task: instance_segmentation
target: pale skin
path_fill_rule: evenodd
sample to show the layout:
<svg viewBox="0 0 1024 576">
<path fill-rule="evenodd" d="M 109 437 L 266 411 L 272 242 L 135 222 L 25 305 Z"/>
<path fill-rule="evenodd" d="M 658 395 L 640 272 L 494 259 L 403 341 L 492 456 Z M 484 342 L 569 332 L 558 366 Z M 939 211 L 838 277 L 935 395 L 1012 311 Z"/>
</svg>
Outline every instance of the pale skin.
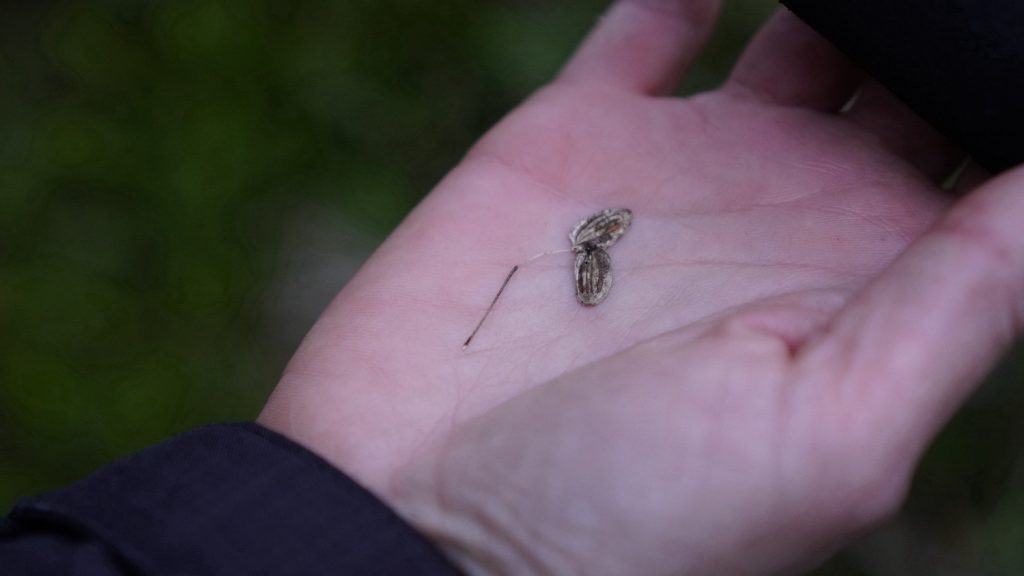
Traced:
<svg viewBox="0 0 1024 576">
<path fill-rule="evenodd" d="M 964 156 L 786 11 L 764 26 L 721 89 L 687 99 L 669 96 L 709 34 L 718 7 L 710 0 L 619 0 L 602 19 L 556 78 L 490 131 L 392 234 L 323 314 L 294 357 L 259 420 L 314 450 L 379 496 L 469 572 L 495 574 L 779 574 L 805 570 L 898 508 L 918 458 L 941 427 L 999 359 L 1020 331 L 1024 288 L 1024 171 L 992 178 L 969 166 L 953 196 L 938 186 Z M 611 250 L 616 282 L 607 300 L 595 308 L 580 307 L 573 292 L 571 253 L 541 257 L 520 270 L 468 351 L 460 348 L 511 266 L 539 252 L 566 249 L 570 226 L 598 209 L 632 208 L 634 226 Z"/>
</svg>

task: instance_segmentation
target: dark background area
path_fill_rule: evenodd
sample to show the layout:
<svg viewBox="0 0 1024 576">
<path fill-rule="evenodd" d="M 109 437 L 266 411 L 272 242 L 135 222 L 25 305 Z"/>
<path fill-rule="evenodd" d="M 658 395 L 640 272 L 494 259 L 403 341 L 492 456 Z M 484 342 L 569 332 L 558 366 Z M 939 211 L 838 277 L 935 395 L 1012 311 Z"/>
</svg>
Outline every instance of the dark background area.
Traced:
<svg viewBox="0 0 1024 576">
<path fill-rule="evenodd" d="M 605 6 L 599 0 L 343 0 L 52 0 L 27 3 L 0 2 L 0 509 L 19 498 L 69 482 L 112 459 L 201 423 L 254 417 L 302 336 L 324 306 L 380 241 L 488 127 L 553 74 Z M 1024 575 L 1024 363 L 1015 352 L 942 436 L 925 458 L 903 513 L 814 573 L 820 575 Z M 683 90 L 690 93 L 717 85 L 756 26 L 775 8 L 770 0 L 730 0 L 714 41 Z"/>
</svg>

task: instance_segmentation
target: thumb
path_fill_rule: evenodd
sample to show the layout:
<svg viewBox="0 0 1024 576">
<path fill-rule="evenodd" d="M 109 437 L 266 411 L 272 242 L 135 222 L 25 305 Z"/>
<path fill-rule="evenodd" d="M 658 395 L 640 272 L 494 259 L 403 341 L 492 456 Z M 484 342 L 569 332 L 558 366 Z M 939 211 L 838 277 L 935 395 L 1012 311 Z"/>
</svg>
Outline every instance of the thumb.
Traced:
<svg viewBox="0 0 1024 576">
<path fill-rule="evenodd" d="M 805 348 L 801 359 L 822 369 L 842 370 L 836 379 L 839 397 L 866 416 L 902 456 L 918 453 L 987 374 L 1021 331 L 1024 314 L 1024 168 L 1019 168 L 988 182 L 956 205 L 839 314 L 824 335 Z"/>
</svg>

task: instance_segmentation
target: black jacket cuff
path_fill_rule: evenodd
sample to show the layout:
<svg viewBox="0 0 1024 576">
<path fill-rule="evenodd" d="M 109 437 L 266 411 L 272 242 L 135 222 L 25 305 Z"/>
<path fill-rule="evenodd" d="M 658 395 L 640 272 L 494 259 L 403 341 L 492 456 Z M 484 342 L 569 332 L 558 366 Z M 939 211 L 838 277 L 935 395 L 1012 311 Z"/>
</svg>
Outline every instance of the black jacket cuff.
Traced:
<svg viewBox="0 0 1024 576">
<path fill-rule="evenodd" d="M 983 166 L 994 172 L 1024 162 L 1024 72 L 1024 1 L 1007 0 L 782 0 L 785 5 L 906 102 L 909 106 L 969 152 Z"/>
<path fill-rule="evenodd" d="M 418 574 L 457 574 L 452 565 L 428 542 L 375 497 L 320 458 L 282 436 L 252 423 L 213 425 L 193 431 L 114 463 L 66 489 L 20 503 L 12 512 L 5 527 L 9 531 L 23 525 L 37 536 L 41 527 L 64 533 L 70 531 L 104 542 L 133 573 L 209 575 Z"/>
</svg>

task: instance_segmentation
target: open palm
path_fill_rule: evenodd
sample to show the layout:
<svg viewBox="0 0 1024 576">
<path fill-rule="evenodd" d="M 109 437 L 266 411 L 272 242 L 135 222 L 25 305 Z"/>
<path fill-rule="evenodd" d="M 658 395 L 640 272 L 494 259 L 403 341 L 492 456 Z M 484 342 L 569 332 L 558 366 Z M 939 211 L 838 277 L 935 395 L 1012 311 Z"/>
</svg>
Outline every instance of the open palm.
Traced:
<svg viewBox="0 0 1024 576">
<path fill-rule="evenodd" d="M 608 14 L 559 77 L 491 131 L 390 237 L 323 315 L 292 362 L 260 420 L 318 451 L 388 501 L 471 570 L 592 574 L 769 573 L 815 561 L 853 533 L 894 509 L 921 449 L 1015 335 L 1021 255 L 1014 252 L 1012 214 L 1024 214 L 1009 177 L 990 183 L 951 210 L 938 185 L 960 160 L 957 151 L 787 13 L 779 13 L 761 32 L 722 89 L 685 100 L 666 96 L 700 47 L 713 21 L 714 3 L 706 0 L 622 0 Z M 571 225 L 597 210 L 620 207 L 634 210 L 633 228 L 610 250 L 615 282 L 607 301 L 594 308 L 580 307 L 573 290 L 571 253 L 558 253 L 534 259 L 517 274 L 468 350 L 460 349 L 511 266 L 543 252 L 566 249 Z M 859 88 L 857 103 L 840 111 Z"/>
</svg>

